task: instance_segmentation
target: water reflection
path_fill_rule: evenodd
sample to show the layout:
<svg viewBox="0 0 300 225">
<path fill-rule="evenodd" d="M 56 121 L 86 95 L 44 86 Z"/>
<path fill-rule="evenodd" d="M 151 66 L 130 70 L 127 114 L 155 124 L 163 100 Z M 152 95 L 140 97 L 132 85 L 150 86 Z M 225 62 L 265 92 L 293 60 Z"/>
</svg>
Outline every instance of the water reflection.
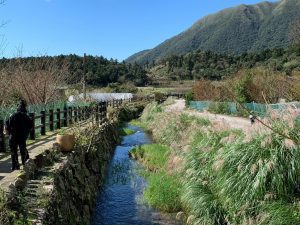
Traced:
<svg viewBox="0 0 300 225">
<path fill-rule="evenodd" d="M 136 133 L 125 137 L 120 145 L 116 148 L 114 156 L 109 166 L 107 178 L 104 186 L 98 197 L 96 206 L 91 225 L 147 225 L 162 224 L 166 225 L 169 224 L 175 225 L 180 223 L 174 219 L 174 215 L 160 213 L 160 212 L 152 208 L 145 203 L 142 198 L 142 193 L 146 185 L 145 180 L 140 176 L 138 171 L 142 168 L 137 163 L 129 158 L 128 155 L 129 150 L 138 145 L 152 143 L 151 137 L 140 128 L 135 126 L 128 126 L 128 128 L 137 131 Z"/>
</svg>

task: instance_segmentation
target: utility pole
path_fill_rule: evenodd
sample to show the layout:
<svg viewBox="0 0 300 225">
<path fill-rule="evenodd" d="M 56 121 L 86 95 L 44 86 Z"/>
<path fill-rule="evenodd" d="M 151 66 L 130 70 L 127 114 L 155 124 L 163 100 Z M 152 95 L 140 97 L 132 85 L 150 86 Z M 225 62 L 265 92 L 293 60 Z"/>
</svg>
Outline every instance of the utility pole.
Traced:
<svg viewBox="0 0 300 225">
<path fill-rule="evenodd" d="M 85 101 L 86 99 L 86 55 L 84 52 L 83 63 L 83 79 L 82 81 L 83 85 L 83 97 Z"/>
</svg>

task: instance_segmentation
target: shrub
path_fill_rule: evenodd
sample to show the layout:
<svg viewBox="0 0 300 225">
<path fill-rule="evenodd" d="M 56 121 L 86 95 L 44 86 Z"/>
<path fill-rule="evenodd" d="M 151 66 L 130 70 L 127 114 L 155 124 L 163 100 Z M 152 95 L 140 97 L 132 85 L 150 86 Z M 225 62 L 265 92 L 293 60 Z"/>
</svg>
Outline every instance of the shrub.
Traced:
<svg viewBox="0 0 300 225">
<path fill-rule="evenodd" d="M 144 108 L 146 103 L 142 102 L 136 102 L 134 103 L 126 104 L 122 106 L 119 108 L 109 108 L 109 112 L 107 113 L 111 114 L 111 118 L 117 119 L 120 123 L 125 122 L 132 121 L 130 120 L 135 119 L 139 117 L 143 111 Z"/>
<path fill-rule="evenodd" d="M 117 83 L 111 83 L 107 86 L 111 89 L 111 92 L 120 93 L 136 93 L 138 92 L 138 88 L 132 83 L 128 82 L 128 83 L 121 84 Z"/>
<path fill-rule="evenodd" d="M 193 91 L 189 91 L 186 95 L 185 98 L 186 102 L 185 100 L 186 106 L 189 106 L 190 101 L 193 101 L 194 97 L 194 95 Z"/>
<path fill-rule="evenodd" d="M 229 104 L 225 102 L 212 102 L 209 106 L 208 111 L 216 114 L 231 114 L 231 112 Z"/>
<path fill-rule="evenodd" d="M 165 101 L 165 94 L 160 92 L 155 92 L 154 95 L 155 101 L 159 103 L 163 102 L 164 99 Z"/>
</svg>

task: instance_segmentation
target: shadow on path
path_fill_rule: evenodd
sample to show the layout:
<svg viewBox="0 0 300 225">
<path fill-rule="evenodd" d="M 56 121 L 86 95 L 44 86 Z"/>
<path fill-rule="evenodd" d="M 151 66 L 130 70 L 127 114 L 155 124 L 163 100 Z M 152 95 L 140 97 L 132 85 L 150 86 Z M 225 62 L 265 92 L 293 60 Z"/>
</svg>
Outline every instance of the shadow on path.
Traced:
<svg viewBox="0 0 300 225">
<path fill-rule="evenodd" d="M 1 156 L 3 157 L 0 160 L 0 180 L 1 180 L 11 173 L 11 159 L 10 154 L 8 151 L 7 153 L 3 153 Z M 34 150 L 45 145 L 46 144 L 50 144 L 53 142 L 54 144 L 56 133 L 40 138 L 33 143 L 29 144 L 27 148 L 30 156 L 31 156 L 30 153 Z M 19 162 L 21 162 L 20 152 L 18 152 L 19 158 Z"/>
</svg>

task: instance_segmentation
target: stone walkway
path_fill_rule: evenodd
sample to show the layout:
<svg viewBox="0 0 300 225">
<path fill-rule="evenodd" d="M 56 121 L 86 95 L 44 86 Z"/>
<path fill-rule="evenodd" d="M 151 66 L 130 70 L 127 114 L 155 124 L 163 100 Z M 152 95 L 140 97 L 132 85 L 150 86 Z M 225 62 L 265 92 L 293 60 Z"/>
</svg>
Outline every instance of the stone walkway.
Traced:
<svg viewBox="0 0 300 225">
<path fill-rule="evenodd" d="M 11 171 L 11 158 L 9 150 L 9 148 L 6 153 L 0 153 L 0 189 L 4 190 L 5 191 L 11 183 L 15 181 L 23 167 L 24 166 L 21 166 L 21 170 L 16 170 L 12 172 Z M 43 153 L 47 150 L 52 148 L 54 143 L 55 143 L 57 132 L 52 132 L 52 133 L 46 136 L 44 136 L 38 139 L 33 143 L 28 145 L 27 148 L 29 153 L 30 159 L 35 159 L 35 157 Z M 83 121 L 80 125 L 81 128 L 86 127 L 88 123 Z M 20 152 L 18 152 L 19 154 L 19 162 L 21 162 Z"/>
<path fill-rule="evenodd" d="M 0 188 L 5 190 L 9 185 L 12 181 L 13 182 L 20 172 L 20 170 L 16 170 L 12 172 L 11 171 L 11 160 L 10 153 L 6 156 L 1 159 L 0 160 Z M 56 135 L 57 134 L 53 134 L 53 135 L 45 137 L 46 138 L 41 139 L 36 142 L 32 144 L 28 145 L 28 149 L 29 153 L 31 159 L 33 159 L 38 155 L 39 155 L 49 148 L 50 150 L 55 142 L 56 136 Z M 20 153 L 19 155 L 19 162 L 21 162 Z M 22 170 L 22 165 L 21 168 Z"/>
</svg>

